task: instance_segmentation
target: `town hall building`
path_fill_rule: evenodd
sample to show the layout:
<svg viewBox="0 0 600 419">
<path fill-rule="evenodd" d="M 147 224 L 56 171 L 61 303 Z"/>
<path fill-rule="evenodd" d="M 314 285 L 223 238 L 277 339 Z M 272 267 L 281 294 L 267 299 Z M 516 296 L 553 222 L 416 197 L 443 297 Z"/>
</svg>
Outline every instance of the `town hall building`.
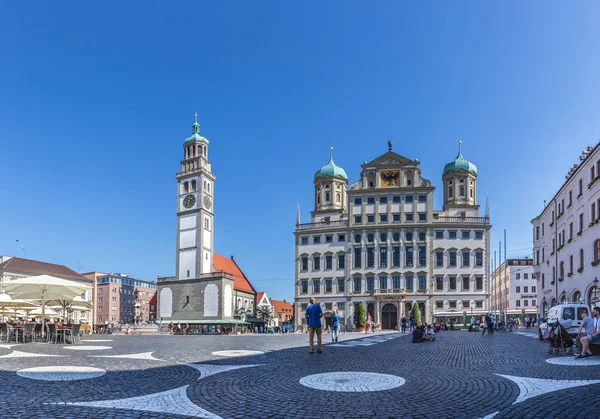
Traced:
<svg viewBox="0 0 600 419">
<path fill-rule="evenodd" d="M 429 323 L 453 320 L 459 324 L 481 315 L 488 309 L 490 254 L 490 220 L 486 203 L 485 215 L 481 216 L 477 196 L 477 166 L 464 158 L 460 149 L 455 159 L 444 166 L 442 178 L 443 209 L 434 209 L 434 185 L 422 176 L 419 161 L 404 157 L 394 152 L 390 141 L 387 152 L 374 160 L 361 164 L 360 179 L 350 185 L 345 170 L 334 163 L 333 158 L 314 175 L 314 206 L 310 223 L 301 223 L 298 212 L 295 233 L 295 316 L 298 326 L 306 324 L 304 313 L 311 297 L 315 297 L 322 306 L 327 326 L 333 311 L 338 310 L 346 328 L 350 329 L 356 325 L 355 315 L 359 302 L 382 329 L 396 329 L 403 315 L 408 316 L 414 304 L 419 306 L 423 320 Z"/>
<path fill-rule="evenodd" d="M 176 175 L 177 187 L 176 272 L 175 277 L 158 277 L 158 319 L 163 322 L 179 322 L 200 325 L 229 325 L 246 324 L 246 318 L 255 318 L 256 292 L 233 258 L 227 258 L 214 253 L 214 218 L 215 180 L 208 157 L 209 141 L 200 134 L 200 127 L 196 119 L 192 127 L 192 135 L 184 140 L 184 158 L 180 164 L 180 173 Z"/>
</svg>

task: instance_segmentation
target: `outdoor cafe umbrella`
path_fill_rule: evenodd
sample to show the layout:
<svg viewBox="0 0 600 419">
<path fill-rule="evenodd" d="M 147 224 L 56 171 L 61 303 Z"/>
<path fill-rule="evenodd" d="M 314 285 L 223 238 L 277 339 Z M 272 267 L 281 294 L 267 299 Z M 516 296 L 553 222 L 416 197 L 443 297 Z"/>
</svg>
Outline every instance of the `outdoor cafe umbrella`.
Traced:
<svg viewBox="0 0 600 419">
<path fill-rule="evenodd" d="M 79 296 L 74 297 L 76 298 L 68 299 L 60 299 L 49 301 L 47 301 L 46 305 L 56 310 L 60 308 L 63 312 L 63 317 L 66 318 L 66 311 L 71 311 L 75 310 L 84 311 L 89 310 L 93 307 L 91 304 Z"/>
<path fill-rule="evenodd" d="M 42 307 L 39 307 L 35 309 L 29 312 L 28 311 L 28 316 L 31 316 L 38 317 L 42 315 Z M 45 307 L 45 315 L 50 316 L 58 316 L 59 313 L 49 307 Z"/>
<path fill-rule="evenodd" d="M 41 275 L 25 278 L 20 278 L 9 282 L 3 283 L 3 287 L 6 293 L 14 298 L 41 300 L 42 312 L 42 324 L 45 324 L 45 315 L 46 301 L 51 300 L 72 299 L 82 294 L 91 288 L 91 286 L 68 280 L 48 275 Z"/>
<path fill-rule="evenodd" d="M 3 292 L 0 296 L 0 312 L 5 313 L 14 312 L 16 317 L 16 313 L 20 311 L 24 311 L 38 307 L 39 305 L 33 302 L 25 300 L 19 299 L 14 299 L 9 295 Z"/>
</svg>

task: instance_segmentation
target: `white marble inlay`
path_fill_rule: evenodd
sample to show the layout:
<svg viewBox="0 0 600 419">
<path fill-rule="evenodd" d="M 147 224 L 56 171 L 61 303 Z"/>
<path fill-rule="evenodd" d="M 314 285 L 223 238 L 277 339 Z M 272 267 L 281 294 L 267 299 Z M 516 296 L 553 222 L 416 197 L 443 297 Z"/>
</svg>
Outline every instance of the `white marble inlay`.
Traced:
<svg viewBox="0 0 600 419">
<path fill-rule="evenodd" d="M 224 350 L 222 351 L 216 351 L 211 353 L 214 355 L 228 357 L 234 357 L 251 356 L 262 355 L 265 353 L 261 351 L 247 350 Z"/>
<path fill-rule="evenodd" d="M 214 419 L 221 419 L 220 417 L 196 405 L 188 398 L 187 393 L 188 385 L 176 389 L 158 393 L 129 398 L 113 400 L 85 402 L 49 403 L 47 404 L 54 404 L 78 406 L 85 406 L 112 409 L 125 409 L 152 412 L 171 415 L 180 415 L 190 417 L 194 417 Z"/>
<path fill-rule="evenodd" d="M 600 357 L 586 358 L 577 359 L 574 357 L 558 357 L 546 359 L 546 362 L 552 364 L 556 365 L 579 366 L 584 366 L 582 367 L 593 365 L 600 365 Z"/>
<path fill-rule="evenodd" d="M 331 372 L 311 375 L 301 378 L 299 384 L 312 388 L 320 390 L 344 392 L 368 392 L 392 389 L 403 385 L 406 381 L 401 377 L 392 375 L 366 372 Z"/>
<path fill-rule="evenodd" d="M 152 354 L 154 352 L 147 352 L 143 353 L 126 354 L 118 355 L 111 355 L 99 356 L 97 355 L 93 357 L 106 358 L 118 358 L 127 359 L 148 360 L 163 361 L 163 360 L 153 357 Z"/>
<path fill-rule="evenodd" d="M 36 357 L 59 357 L 60 355 L 41 354 L 37 353 L 32 353 L 13 350 L 14 351 L 9 354 L 0 356 L 0 358 L 17 358 Z"/>
<path fill-rule="evenodd" d="M 495 417 L 495 416 L 499 413 L 501 412 L 498 411 L 494 412 L 480 419 L 491 419 Z"/>
<path fill-rule="evenodd" d="M 110 339 L 93 339 L 91 340 L 83 340 L 80 342 L 84 343 L 88 343 L 105 342 L 111 342 L 114 340 Z"/>
<path fill-rule="evenodd" d="M 17 346 L 21 346 L 21 344 L 0 344 L 0 348 L 7 349 L 11 349 L 13 347 Z"/>
<path fill-rule="evenodd" d="M 524 377 L 508 376 L 509 375 L 495 374 L 515 382 L 519 387 L 520 393 L 516 400 L 513 404 L 519 403 L 533 397 L 552 392 L 575 387 L 600 383 L 600 380 L 563 380 L 541 379 Z"/>
<path fill-rule="evenodd" d="M 86 351 L 105 350 L 112 349 L 112 347 L 106 346 L 64 346 L 63 349 L 66 349 L 80 351 Z"/>
<path fill-rule="evenodd" d="M 47 366 L 45 367 L 38 367 L 23 369 L 16 372 L 16 374 L 22 377 L 36 380 L 53 381 L 67 381 L 88 379 L 100 377 L 106 373 L 106 371 L 98 368 L 74 366 Z"/>
<path fill-rule="evenodd" d="M 539 339 L 539 336 L 536 334 L 535 334 L 524 332 L 514 331 L 516 332 L 512 332 L 515 334 L 532 338 Z"/>
<path fill-rule="evenodd" d="M 187 366 L 195 369 L 199 371 L 200 375 L 199 380 L 206 377 L 219 373 L 243 368 L 247 368 L 251 367 L 260 366 L 260 364 L 252 365 L 221 365 L 199 364 L 184 364 Z"/>
</svg>

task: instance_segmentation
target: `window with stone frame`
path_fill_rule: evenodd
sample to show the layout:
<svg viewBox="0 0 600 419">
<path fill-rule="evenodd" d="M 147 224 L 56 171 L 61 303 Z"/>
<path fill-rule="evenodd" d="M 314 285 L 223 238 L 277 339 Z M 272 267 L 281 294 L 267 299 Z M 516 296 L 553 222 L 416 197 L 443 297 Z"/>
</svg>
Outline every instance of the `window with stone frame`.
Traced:
<svg viewBox="0 0 600 419">
<path fill-rule="evenodd" d="M 483 252 L 479 251 L 478 250 L 475 254 L 476 262 L 475 260 L 475 265 L 478 266 L 483 266 Z"/>
<path fill-rule="evenodd" d="M 338 302 L 337 305 L 337 309 L 341 311 L 345 310 L 345 303 L 343 302 Z"/>
<path fill-rule="evenodd" d="M 338 269 L 344 269 L 345 267 L 345 254 L 338 254 Z"/>
<path fill-rule="evenodd" d="M 406 277 L 405 275 L 405 280 L 406 290 L 412 291 L 413 289 L 413 276 L 411 275 L 407 275 Z"/>
<path fill-rule="evenodd" d="M 326 264 L 325 269 L 330 270 L 333 268 L 333 259 L 332 255 L 327 255 L 326 254 L 325 259 Z"/>
<path fill-rule="evenodd" d="M 380 267 L 387 267 L 387 247 L 380 247 Z"/>
<path fill-rule="evenodd" d="M 476 308 L 482 308 L 483 306 L 483 301 L 476 301 Z"/>
<path fill-rule="evenodd" d="M 410 267 L 414 266 L 413 265 L 413 247 L 407 247 L 405 252 L 406 260 L 405 266 Z"/>
<path fill-rule="evenodd" d="M 332 303 L 325 303 L 325 308 L 326 310 L 331 311 L 332 309 Z"/>
<path fill-rule="evenodd" d="M 443 277 L 436 277 L 436 290 L 444 291 L 443 290 Z"/>
<path fill-rule="evenodd" d="M 353 291 L 356 292 L 361 292 L 361 278 L 359 277 L 354 277 L 353 280 Z"/>
<path fill-rule="evenodd" d="M 481 276 L 477 276 L 476 279 L 476 287 L 475 285 L 476 290 L 482 290 L 483 288 L 483 277 Z"/>
<path fill-rule="evenodd" d="M 457 303 L 456 305 L 456 301 L 449 301 L 449 308 L 452 309 L 456 309 Z"/>
<path fill-rule="evenodd" d="M 465 290 L 469 290 L 470 288 L 470 277 L 467 275 L 463 275 L 462 278 L 462 289 Z"/>
<path fill-rule="evenodd" d="M 313 293 L 316 294 L 320 293 L 320 280 L 313 280 Z"/>
<path fill-rule="evenodd" d="M 380 276 L 379 279 L 379 289 L 382 290 L 386 290 L 387 288 L 387 276 Z"/>
<path fill-rule="evenodd" d="M 325 292 L 330 293 L 332 292 L 332 280 L 330 279 L 326 279 L 326 283 Z"/>
<path fill-rule="evenodd" d="M 443 267 L 443 251 L 436 251 L 436 267 Z"/>
<path fill-rule="evenodd" d="M 455 276 L 450 276 L 449 279 L 449 289 L 451 290 L 455 290 L 457 289 L 456 278 Z"/>
<path fill-rule="evenodd" d="M 305 313 L 307 308 L 308 308 L 308 304 L 306 303 L 302 303 L 301 305 L 301 309 L 303 313 Z"/>
<path fill-rule="evenodd" d="M 462 254 L 462 266 L 470 266 L 470 252 L 468 251 L 463 251 Z"/>
<path fill-rule="evenodd" d="M 396 246 L 394 246 L 392 250 L 392 265 L 393 267 L 397 267 L 400 266 L 400 247 Z"/>
<path fill-rule="evenodd" d="M 463 309 L 471 308 L 470 307 L 470 301 L 468 300 L 462 300 L 462 305 Z"/>
<path fill-rule="evenodd" d="M 419 286 L 419 290 L 425 290 L 427 289 L 427 285 L 426 276 L 424 275 L 420 275 L 418 276 Z"/>
<path fill-rule="evenodd" d="M 449 254 L 449 266 L 454 267 L 456 266 L 457 254 L 457 252 L 455 251 L 450 251 Z"/>
<path fill-rule="evenodd" d="M 308 257 L 302 257 L 301 261 L 302 263 L 302 271 L 307 271 L 308 269 Z"/>
<path fill-rule="evenodd" d="M 367 250 L 367 262 L 366 266 L 369 267 L 374 267 L 375 263 L 375 251 L 374 247 L 368 247 Z"/>
<path fill-rule="evenodd" d="M 343 279 L 338 279 L 337 282 L 338 292 L 345 292 L 345 280 Z"/>
<path fill-rule="evenodd" d="M 354 268 L 361 268 L 362 262 L 361 264 L 362 250 L 360 247 L 356 247 L 355 249 L 354 247 Z"/>
<path fill-rule="evenodd" d="M 436 309 L 443 309 L 443 301 L 438 300 L 437 299 L 435 303 L 436 305 Z"/>
<path fill-rule="evenodd" d="M 374 277 L 367 277 L 367 291 L 373 291 L 374 289 Z"/>
<path fill-rule="evenodd" d="M 400 283 L 401 277 L 399 276 L 394 276 L 392 277 L 392 281 L 393 289 L 395 290 L 399 290 L 400 288 Z"/>
</svg>

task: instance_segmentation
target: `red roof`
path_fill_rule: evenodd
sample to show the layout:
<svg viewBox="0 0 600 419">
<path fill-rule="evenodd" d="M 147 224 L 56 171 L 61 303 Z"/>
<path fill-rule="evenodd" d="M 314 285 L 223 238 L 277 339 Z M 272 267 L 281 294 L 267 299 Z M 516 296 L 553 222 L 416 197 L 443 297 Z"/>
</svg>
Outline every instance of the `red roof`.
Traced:
<svg viewBox="0 0 600 419">
<path fill-rule="evenodd" d="M 65 266 L 15 257 L 13 257 L 8 260 L 0 264 L 0 270 L 19 273 L 28 274 L 32 276 L 37 275 L 50 275 L 66 279 L 83 280 L 88 283 L 89 279 Z"/>
<path fill-rule="evenodd" d="M 252 294 L 256 294 L 256 292 L 248 280 L 233 259 L 230 259 L 222 256 L 215 253 L 213 256 L 213 266 L 216 272 L 217 271 L 228 273 L 234 275 L 234 289 Z"/>
<path fill-rule="evenodd" d="M 279 313 L 290 313 L 290 315 L 293 311 L 293 307 L 289 302 L 276 300 L 270 299 L 271 303 L 275 310 Z"/>
<path fill-rule="evenodd" d="M 265 294 L 265 292 L 258 292 L 257 295 L 256 301 L 257 305 L 261 303 L 260 302 Z"/>
</svg>

